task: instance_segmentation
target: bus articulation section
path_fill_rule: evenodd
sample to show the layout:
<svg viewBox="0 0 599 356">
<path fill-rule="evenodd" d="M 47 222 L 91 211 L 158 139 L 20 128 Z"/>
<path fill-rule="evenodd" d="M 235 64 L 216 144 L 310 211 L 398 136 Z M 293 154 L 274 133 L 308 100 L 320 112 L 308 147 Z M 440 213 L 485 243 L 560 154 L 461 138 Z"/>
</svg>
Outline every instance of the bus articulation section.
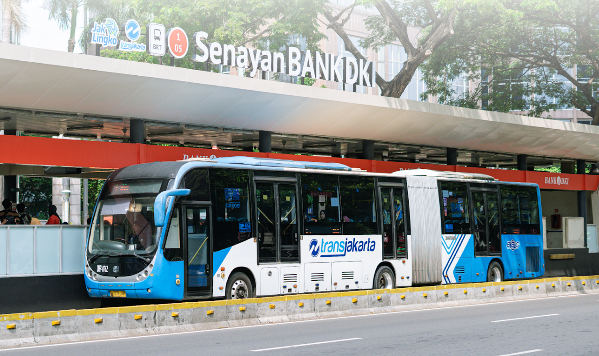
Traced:
<svg viewBox="0 0 599 356">
<path fill-rule="evenodd" d="M 91 297 L 164 299 L 171 300 L 249 297 L 346 290 L 401 287 L 414 285 L 477 282 L 539 277 L 544 274 L 540 195 L 537 185 L 498 182 L 487 176 L 418 170 L 379 174 L 355 170 L 340 164 L 291 161 L 242 157 L 151 163 L 120 168 L 107 179 L 96 204 L 86 250 L 85 280 L 88 293 Z"/>
</svg>

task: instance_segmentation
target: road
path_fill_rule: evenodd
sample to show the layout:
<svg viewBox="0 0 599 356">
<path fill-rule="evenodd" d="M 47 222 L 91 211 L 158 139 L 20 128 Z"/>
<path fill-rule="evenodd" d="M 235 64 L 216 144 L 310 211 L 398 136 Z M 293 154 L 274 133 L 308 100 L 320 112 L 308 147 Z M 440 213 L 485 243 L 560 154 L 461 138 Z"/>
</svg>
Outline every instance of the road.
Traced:
<svg viewBox="0 0 599 356">
<path fill-rule="evenodd" d="M 273 324 L 204 331 L 116 339 L 0 350 L 0 356 L 17 355 L 84 355 L 88 356 L 149 355 L 291 355 L 398 355 L 402 354 L 427 355 L 599 355 L 599 294 L 591 294 L 458 307 L 452 307 L 413 311 Z"/>
</svg>

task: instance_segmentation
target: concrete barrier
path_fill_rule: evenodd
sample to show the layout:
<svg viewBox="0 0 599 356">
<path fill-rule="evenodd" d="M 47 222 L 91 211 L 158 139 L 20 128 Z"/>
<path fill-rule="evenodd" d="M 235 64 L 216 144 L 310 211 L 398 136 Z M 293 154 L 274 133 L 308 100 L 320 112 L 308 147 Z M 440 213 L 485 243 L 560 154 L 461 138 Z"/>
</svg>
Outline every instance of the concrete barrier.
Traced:
<svg viewBox="0 0 599 356">
<path fill-rule="evenodd" d="M 461 284 L 376 290 L 368 290 L 291 295 L 240 300 L 226 300 L 176 303 L 109 308 L 58 311 L 38 313 L 27 313 L 0 315 L 0 348 L 6 348 L 31 345 L 100 339 L 174 332 L 212 329 L 245 325 L 260 324 L 364 314 L 486 303 L 498 301 L 526 299 L 576 294 L 599 293 L 599 276 L 583 276 L 500 282 L 496 283 Z"/>
</svg>

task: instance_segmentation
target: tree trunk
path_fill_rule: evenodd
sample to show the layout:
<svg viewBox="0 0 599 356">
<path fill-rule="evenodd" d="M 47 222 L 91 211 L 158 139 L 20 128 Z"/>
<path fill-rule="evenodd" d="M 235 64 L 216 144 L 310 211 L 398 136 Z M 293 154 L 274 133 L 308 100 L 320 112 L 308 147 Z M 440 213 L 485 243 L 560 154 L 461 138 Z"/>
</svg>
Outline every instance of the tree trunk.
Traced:
<svg viewBox="0 0 599 356">
<path fill-rule="evenodd" d="M 598 126 L 599 124 L 599 103 L 595 103 L 591 105 L 590 115 L 592 118 L 592 125 Z"/>
<path fill-rule="evenodd" d="M 2 21 L 3 25 L 2 34 L 2 42 L 6 43 L 10 43 L 11 41 L 11 33 L 12 17 L 10 7 L 8 4 L 3 4 Z M 7 1 L 8 0 L 3 0 L 3 2 Z"/>
<path fill-rule="evenodd" d="M 71 8 L 70 37 L 68 43 L 68 52 L 74 52 L 75 42 L 75 34 L 77 26 L 78 5 L 76 1 L 73 1 L 72 8 Z"/>
</svg>

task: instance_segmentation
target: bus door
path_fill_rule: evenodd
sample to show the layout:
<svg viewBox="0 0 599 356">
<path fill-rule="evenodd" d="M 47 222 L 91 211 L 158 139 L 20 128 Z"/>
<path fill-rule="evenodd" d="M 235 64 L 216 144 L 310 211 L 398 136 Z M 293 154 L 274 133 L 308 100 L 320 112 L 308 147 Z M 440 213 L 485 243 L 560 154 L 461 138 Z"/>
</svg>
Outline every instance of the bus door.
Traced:
<svg viewBox="0 0 599 356">
<path fill-rule="evenodd" d="M 211 259 L 212 253 L 211 249 L 210 206 L 183 205 L 182 214 L 182 228 L 185 244 L 185 262 L 186 268 L 185 272 L 186 290 L 186 294 L 190 296 L 210 296 L 212 280 L 211 275 Z"/>
<path fill-rule="evenodd" d="M 297 189 L 295 181 L 263 181 L 256 178 L 255 186 L 256 198 L 256 208 L 258 227 L 258 263 L 281 262 L 299 262 L 299 243 L 297 197 Z"/>
<path fill-rule="evenodd" d="M 401 186 L 395 186 L 379 185 L 379 193 L 382 206 L 382 212 L 381 217 L 383 229 L 383 259 L 407 258 L 407 243 L 405 207 L 405 199 L 404 188 Z"/>
<path fill-rule="evenodd" d="M 472 188 L 472 197 L 474 233 L 474 242 L 475 256 L 501 255 L 501 237 L 499 223 L 499 213 L 498 192 L 496 188 L 483 190 Z"/>
</svg>

